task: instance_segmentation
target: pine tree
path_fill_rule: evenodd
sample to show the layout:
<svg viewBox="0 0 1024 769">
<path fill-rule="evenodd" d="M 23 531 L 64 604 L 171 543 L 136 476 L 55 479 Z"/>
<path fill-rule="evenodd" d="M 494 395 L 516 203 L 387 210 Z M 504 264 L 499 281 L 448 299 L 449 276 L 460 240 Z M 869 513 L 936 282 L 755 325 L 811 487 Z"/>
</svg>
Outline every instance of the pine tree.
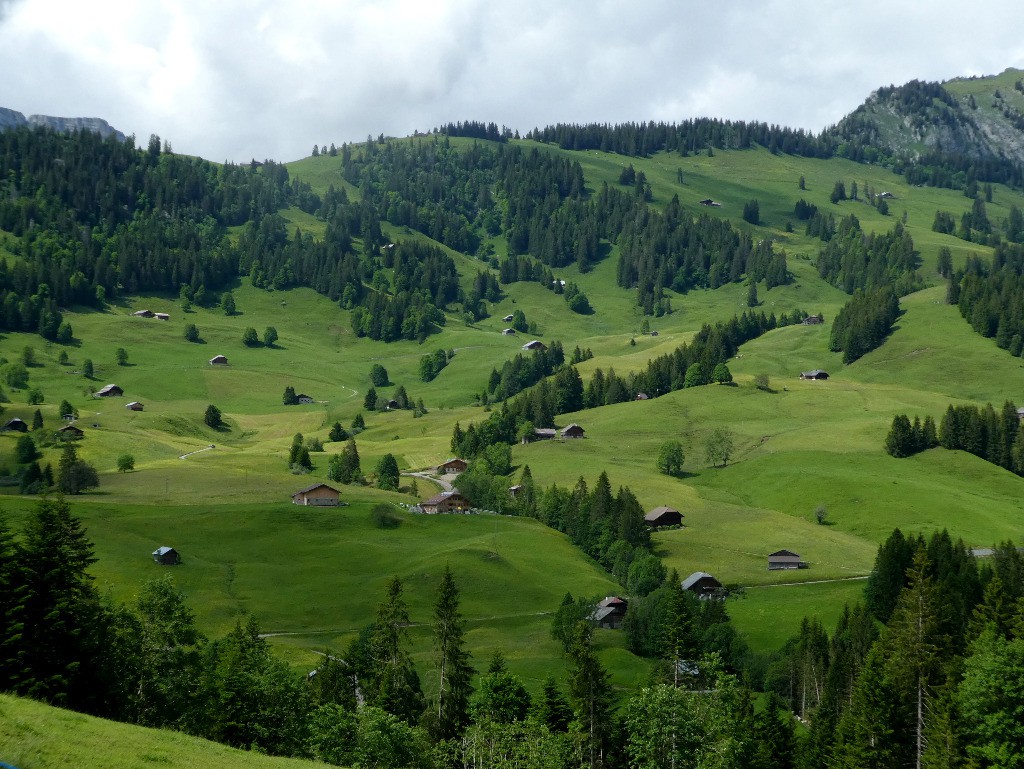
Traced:
<svg viewBox="0 0 1024 769">
<path fill-rule="evenodd" d="M 587 622 L 581 621 L 574 626 L 569 651 L 570 670 L 568 676 L 569 691 L 575 714 L 583 735 L 586 762 L 592 769 L 603 765 L 610 741 L 613 723 L 613 700 L 609 674 L 598 658 L 592 644 L 592 630 Z"/>
<path fill-rule="evenodd" d="M 0 510 L 0 690 L 7 691 L 12 689 L 22 668 L 19 660 L 22 647 L 21 642 L 24 593 L 23 577 L 20 569 L 22 560 L 20 550 L 9 528 L 4 513 Z"/>
<path fill-rule="evenodd" d="M 403 597 L 403 587 L 400 579 L 394 576 L 388 585 L 386 598 L 378 607 L 375 620 L 369 641 L 369 653 L 371 668 L 370 678 L 366 685 L 368 702 L 412 724 L 417 722 L 423 711 L 423 697 L 419 679 L 407 650 L 409 618 L 407 607 Z"/>
<path fill-rule="evenodd" d="M 459 593 L 450 569 L 447 565 L 438 589 L 434 612 L 434 645 L 438 668 L 437 719 L 434 729 L 434 737 L 439 740 L 455 738 L 461 733 L 468 720 L 469 697 L 472 692 L 470 681 L 474 671 L 469 662 L 471 655 L 464 648 L 465 623 L 459 610 Z"/>
<path fill-rule="evenodd" d="M 392 454 L 386 453 L 379 461 L 376 468 L 377 480 L 377 484 L 378 488 L 387 490 L 398 491 L 400 480 L 400 474 L 396 459 Z"/>
<path fill-rule="evenodd" d="M 24 528 L 20 570 L 24 578 L 23 624 L 21 664 L 22 668 L 16 688 L 19 693 L 66 707 L 81 709 L 104 696 L 93 677 L 102 652 L 96 645 L 96 631 L 101 612 L 98 597 L 87 569 L 95 562 L 92 546 L 79 519 L 73 516 L 67 502 L 58 498 L 41 500 Z"/>
</svg>

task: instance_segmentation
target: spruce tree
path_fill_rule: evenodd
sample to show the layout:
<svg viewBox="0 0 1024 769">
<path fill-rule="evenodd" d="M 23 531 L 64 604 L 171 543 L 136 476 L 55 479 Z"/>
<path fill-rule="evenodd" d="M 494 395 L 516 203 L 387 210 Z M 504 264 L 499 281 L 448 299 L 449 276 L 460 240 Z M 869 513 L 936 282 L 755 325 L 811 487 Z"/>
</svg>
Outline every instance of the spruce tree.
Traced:
<svg viewBox="0 0 1024 769">
<path fill-rule="evenodd" d="M 95 633 L 101 612 L 98 597 L 87 569 L 95 562 L 92 546 L 79 519 L 72 515 L 68 503 L 61 498 L 41 500 L 24 528 L 20 570 L 24 580 L 23 621 L 21 668 L 16 687 L 19 693 L 66 707 L 83 709 L 103 696 L 94 678 L 95 669 L 103 653 L 97 646 Z"/>
<path fill-rule="evenodd" d="M 436 706 L 436 722 L 433 728 L 435 738 L 439 740 L 455 739 L 462 731 L 468 721 L 469 696 L 472 692 L 471 679 L 474 671 L 469 662 L 471 655 L 464 647 L 465 622 L 459 610 L 459 593 L 450 569 L 447 565 L 438 589 L 434 612 L 434 645 L 438 674 L 438 684 Z"/>
<path fill-rule="evenodd" d="M 13 688 L 20 670 L 21 643 L 24 590 L 20 550 L 8 526 L 6 516 L 0 510 L 0 691 L 8 691 Z"/>
<path fill-rule="evenodd" d="M 610 742 L 613 726 L 613 700 L 609 674 L 598 658 L 592 643 L 592 629 L 586 621 L 579 621 L 572 630 L 572 639 L 569 645 L 569 658 L 570 668 L 568 678 L 569 691 L 577 721 L 580 725 L 586 764 L 593 768 L 603 765 Z"/>
<path fill-rule="evenodd" d="M 402 581 L 395 576 L 388 585 L 386 598 L 378 607 L 374 624 L 369 640 L 370 678 L 366 685 L 368 703 L 384 710 L 411 724 L 416 724 L 424 710 L 423 697 L 419 679 L 407 649 L 409 618 L 407 607 L 404 599 Z"/>
</svg>

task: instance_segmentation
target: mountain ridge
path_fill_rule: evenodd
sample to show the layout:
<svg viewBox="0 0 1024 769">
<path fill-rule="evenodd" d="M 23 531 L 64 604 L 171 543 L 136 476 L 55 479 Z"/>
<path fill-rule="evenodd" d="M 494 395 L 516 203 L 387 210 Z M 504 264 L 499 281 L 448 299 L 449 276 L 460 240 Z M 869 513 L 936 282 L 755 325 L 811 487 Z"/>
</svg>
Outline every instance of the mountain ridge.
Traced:
<svg viewBox="0 0 1024 769">
<path fill-rule="evenodd" d="M 0 107 L 0 130 L 29 126 L 45 127 L 60 132 L 68 132 L 78 130 L 92 131 L 106 138 L 112 135 L 120 141 L 126 141 L 126 135 L 112 126 L 105 119 L 94 117 L 62 117 L 34 114 L 27 117 L 22 113 L 5 107 Z"/>
</svg>

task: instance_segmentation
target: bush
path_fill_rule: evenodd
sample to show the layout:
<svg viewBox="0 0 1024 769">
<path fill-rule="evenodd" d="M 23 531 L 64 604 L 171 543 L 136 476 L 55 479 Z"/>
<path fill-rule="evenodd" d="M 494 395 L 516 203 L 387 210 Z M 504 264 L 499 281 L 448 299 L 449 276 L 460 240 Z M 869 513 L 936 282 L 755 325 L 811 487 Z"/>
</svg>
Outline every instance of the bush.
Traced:
<svg viewBox="0 0 1024 769">
<path fill-rule="evenodd" d="M 134 470 L 135 464 L 134 456 L 126 453 L 119 456 L 117 460 L 117 470 L 122 473 Z"/>
<path fill-rule="evenodd" d="M 381 503 L 373 507 L 371 511 L 371 519 L 377 528 L 386 529 L 393 529 L 401 526 L 402 520 L 398 513 L 392 505 Z"/>
</svg>

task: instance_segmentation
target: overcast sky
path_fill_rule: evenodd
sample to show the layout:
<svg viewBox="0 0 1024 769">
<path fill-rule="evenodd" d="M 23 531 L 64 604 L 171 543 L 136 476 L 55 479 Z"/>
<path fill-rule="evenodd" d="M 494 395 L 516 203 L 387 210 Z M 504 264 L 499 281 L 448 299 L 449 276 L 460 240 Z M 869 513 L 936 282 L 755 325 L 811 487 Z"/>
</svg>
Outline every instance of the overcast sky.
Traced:
<svg viewBox="0 0 1024 769">
<path fill-rule="evenodd" d="M 701 0 L 486 0 L 148 0 L 144 2 L 96 0 L 0 0 L 0 105 L 27 114 L 103 118 L 144 145 L 153 132 L 171 142 L 173 150 L 214 160 L 295 159 L 311 154 L 311 146 L 364 140 L 368 134 L 402 136 L 460 119 L 492 122 L 522 131 L 559 122 L 677 121 L 702 116 L 761 121 L 818 131 L 838 121 L 881 85 L 998 73 L 1009 67 L 1024 68 L 1024 4 L 1021 0 L 963 1 Z"/>
</svg>

